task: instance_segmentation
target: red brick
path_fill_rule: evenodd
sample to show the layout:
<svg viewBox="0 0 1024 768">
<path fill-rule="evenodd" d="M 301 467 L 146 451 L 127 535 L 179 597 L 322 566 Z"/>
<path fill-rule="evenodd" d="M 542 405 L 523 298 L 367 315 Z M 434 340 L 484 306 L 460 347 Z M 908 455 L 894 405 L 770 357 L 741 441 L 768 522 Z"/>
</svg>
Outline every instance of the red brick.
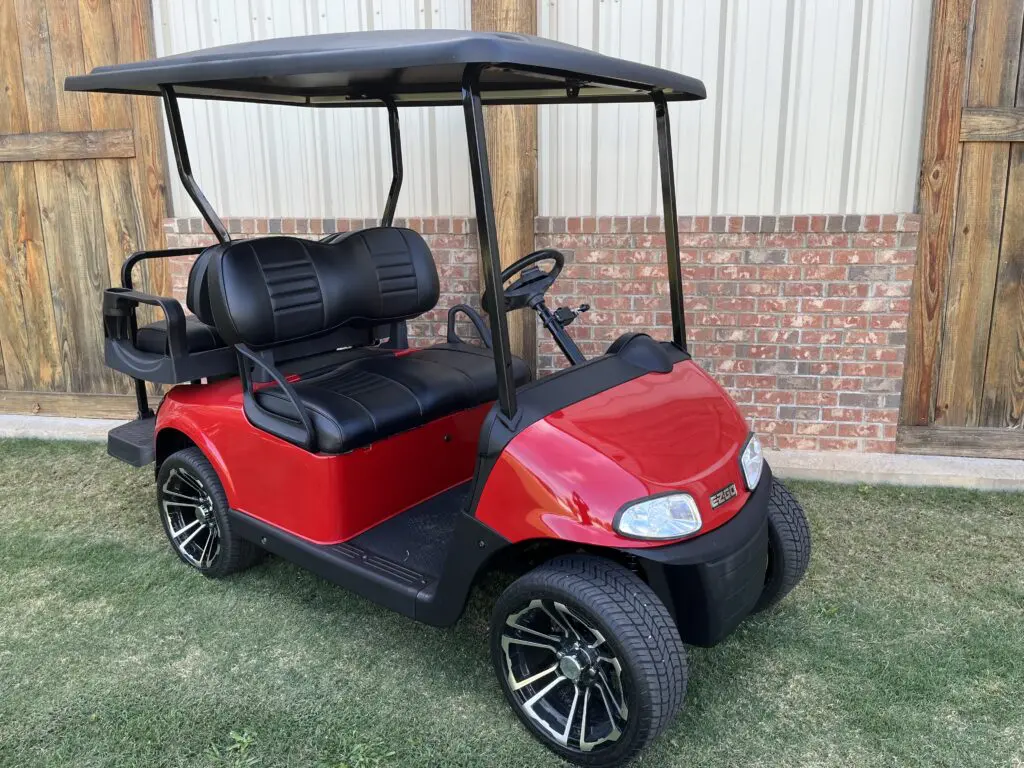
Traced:
<svg viewBox="0 0 1024 768">
<path fill-rule="evenodd" d="M 829 438 L 823 437 L 817 441 L 820 450 L 855 451 L 859 448 L 859 441 L 855 439 L 845 438 Z"/>
<path fill-rule="evenodd" d="M 869 293 L 869 285 L 861 283 L 831 283 L 828 287 L 828 295 L 842 297 L 866 297 Z"/>
</svg>

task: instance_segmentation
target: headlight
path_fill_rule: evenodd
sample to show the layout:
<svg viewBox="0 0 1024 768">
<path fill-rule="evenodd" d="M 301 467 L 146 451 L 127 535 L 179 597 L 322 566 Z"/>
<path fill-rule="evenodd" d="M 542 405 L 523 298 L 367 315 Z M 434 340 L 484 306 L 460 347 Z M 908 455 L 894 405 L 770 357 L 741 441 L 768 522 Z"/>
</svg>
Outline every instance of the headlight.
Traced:
<svg viewBox="0 0 1024 768">
<path fill-rule="evenodd" d="M 754 490 L 758 484 L 762 473 L 764 461 L 762 447 L 756 434 L 751 433 L 740 457 L 740 463 L 748 490 Z"/>
<path fill-rule="evenodd" d="M 702 520 L 696 503 L 690 495 L 683 493 L 672 493 L 634 502 L 628 505 L 619 512 L 613 524 L 616 531 L 624 536 L 642 539 L 673 539 L 689 535 L 698 531 L 702 525 Z"/>
</svg>

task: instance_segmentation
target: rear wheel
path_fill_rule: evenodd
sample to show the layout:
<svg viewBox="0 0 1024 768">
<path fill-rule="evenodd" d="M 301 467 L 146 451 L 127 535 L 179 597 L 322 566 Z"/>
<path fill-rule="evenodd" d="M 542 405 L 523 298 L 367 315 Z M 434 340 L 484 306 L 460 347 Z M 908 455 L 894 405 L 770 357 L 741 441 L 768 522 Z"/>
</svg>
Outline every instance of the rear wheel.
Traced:
<svg viewBox="0 0 1024 768">
<path fill-rule="evenodd" d="M 628 569 L 602 558 L 582 555 L 557 558 L 533 570 L 512 584 L 498 600 L 491 621 L 491 657 L 507 700 L 530 732 L 555 753 L 577 764 L 589 766 L 609 766 L 625 764 L 658 735 L 680 709 L 685 695 L 687 672 L 685 651 L 673 619 L 649 586 Z"/>
<path fill-rule="evenodd" d="M 228 515 L 228 503 L 216 471 L 198 448 L 192 447 L 173 453 L 161 465 L 157 480 L 157 492 L 158 504 L 165 532 L 172 547 L 182 561 L 211 578 L 219 578 L 249 567 L 259 559 L 262 553 L 254 544 L 238 537 L 233 533 Z"/>
<path fill-rule="evenodd" d="M 800 504 L 779 481 L 773 480 L 769 501 L 768 517 L 769 527 L 769 545 L 768 562 L 763 591 L 752 612 L 759 612 L 771 608 L 784 598 L 802 579 L 808 567 L 811 550 L 811 537 L 807 518 Z"/>
</svg>

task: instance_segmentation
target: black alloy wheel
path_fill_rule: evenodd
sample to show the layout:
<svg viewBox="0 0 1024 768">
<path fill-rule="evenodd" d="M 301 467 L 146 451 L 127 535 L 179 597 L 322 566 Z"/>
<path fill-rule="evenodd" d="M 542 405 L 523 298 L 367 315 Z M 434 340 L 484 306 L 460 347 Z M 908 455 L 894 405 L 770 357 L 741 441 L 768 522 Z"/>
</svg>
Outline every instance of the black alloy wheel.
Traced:
<svg viewBox="0 0 1024 768">
<path fill-rule="evenodd" d="M 492 658 L 504 693 L 521 721 L 540 741 L 561 756 L 577 764 L 589 766 L 614 766 L 630 760 L 659 733 L 681 707 L 686 685 L 686 657 L 678 632 L 668 611 L 646 583 L 628 569 L 603 558 L 581 555 L 558 558 L 526 574 L 507 589 L 496 605 L 492 620 Z"/>
<path fill-rule="evenodd" d="M 244 569 L 254 564 L 263 552 L 253 544 L 234 535 L 228 515 L 228 506 L 222 486 L 213 467 L 198 448 L 192 447 L 174 453 L 164 461 L 159 470 L 157 481 L 157 498 L 164 530 L 173 549 L 183 562 L 210 577 L 218 578 Z"/>
</svg>

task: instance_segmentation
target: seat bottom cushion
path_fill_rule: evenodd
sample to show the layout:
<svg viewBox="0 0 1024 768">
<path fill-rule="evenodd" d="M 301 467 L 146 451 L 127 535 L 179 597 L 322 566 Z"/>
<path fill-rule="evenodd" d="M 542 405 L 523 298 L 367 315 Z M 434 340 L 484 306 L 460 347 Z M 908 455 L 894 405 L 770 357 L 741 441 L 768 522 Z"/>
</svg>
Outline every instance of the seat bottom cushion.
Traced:
<svg viewBox="0 0 1024 768">
<path fill-rule="evenodd" d="M 472 388 L 473 405 L 497 400 L 497 377 L 492 350 L 463 343 L 461 344 L 440 344 L 412 353 L 412 357 L 456 370 L 466 377 Z M 513 356 L 512 360 L 514 381 L 517 386 L 529 382 L 532 377 L 530 369 L 524 360 Z"/>
<path fill-rule="evenodd" d="M 206 351 L 227 346 L 225 342 L 214 328 L 202 322 L 196 317 L 191 315 L 186 317 L 185 324 L 185 332 L 188 352 L 192 353 Z M 136 338 L 136 348 L 143 351 L 161 355 L 169 355 L 166 323 L 162 320 L 138 328 Z"/>
<path fill-rule="evenodd" d="M 452 413 L 494 400 L 497 395 L 497 378 L 491 351 L 463 345 L 441 345 L 401 355 L 381 354 L 357 358 L 333 368 L 318 372 L 292 384 L 297 396 L 310 417 L 316 433 L 318 452 L 332 454 L 347 452 Z M 255 397 L 257 404 L 271 413 L 292 421 L 297 420 L 297 415 L 289 399 L 277 386 L 257 390 Z M 513 364 L 518 384 L 529 380 L 530 372 L 524 361 L 516 359 Z"/>
</svg>

